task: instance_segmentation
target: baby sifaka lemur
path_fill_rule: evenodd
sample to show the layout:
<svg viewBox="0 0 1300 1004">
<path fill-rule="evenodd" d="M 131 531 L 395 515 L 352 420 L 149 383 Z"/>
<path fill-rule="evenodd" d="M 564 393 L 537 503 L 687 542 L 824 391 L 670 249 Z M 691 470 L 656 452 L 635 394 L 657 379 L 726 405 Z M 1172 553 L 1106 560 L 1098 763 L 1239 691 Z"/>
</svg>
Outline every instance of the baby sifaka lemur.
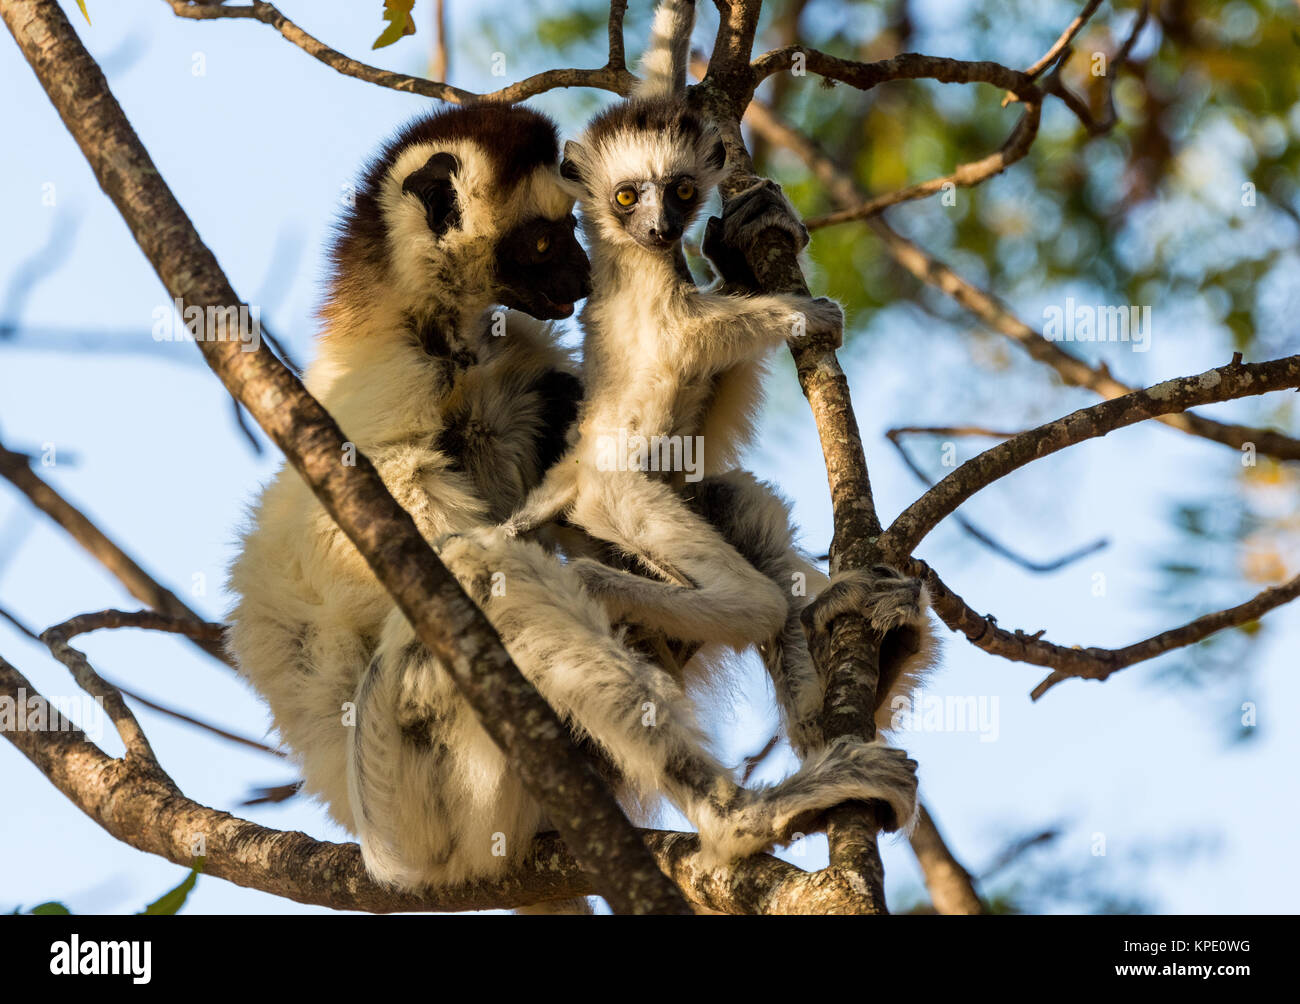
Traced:
<svg viewBox="0 0 1300 1004">
<path fill-rule="evenodd" d="M 665 0 L 658 7 L 642 81 L 631 98 L 597 114 L 578 141 L 566 144 L 561 173 L 574 183 L 593 267 L 593 291 L 582 313 L 584 399 L 570 448 L 505 528 L 519 535 L 559 517 L 619 549 L 654 577 L 641 576 L 586 558 L 572 562 L 589 589 L 615 615 L 684 641 L 760 647 L 793 745 L 803 755 L 821 746 L 819 723 L 825 685 L 810 656 L 805 627 L 818 641 L 835 617 L 852 610 L 866 614 L 888 637 L 882 678 L 905 690 L 929 664 L 931 632 L 921 583 L 887 568 L 853 570 L 827 580 L 793 546 L 788 509 L 769 487 L 734 469 L 761 404 L 766 360 L 773 349 L 802 335 L 839 334 L 844 318 L 839 305 L 828 299 L 758 293 L 737 288 L 749 273 L 740 254 L 768 226 L 786 229 L 801 250 L 809 236 L 777 186 L 761 181 L 729 201 L 721 221 L 711 221 L 703 246 L 727 281 L 714 290 L 697 289 L 682 252 L 682 235 L 724 174 L 725 148 L 719 130 L 686 100 L 685 63 L 695 10 L 693 0 Z M 693 483 L 669 468 L 697 441 L 704 451 L 703 480 Z M 880 718 L 884 727 L 889 687 L 881 687 Z M 639 457 L 619 454 L 626 443 L 637 443 Z"/>
<path fill-rule="evenodd" d="M 527 108 L 480 104 L 421 117 L 388 143 L 366 172 L 336 240 L 318 357 L 305 377 L 308 386 L 378 469 L 386 485 L 492 622 L 516 664 L 580 739 L 594 745 L 632 789 L 670 798 L 699 829 L 705 854 L 723 861 L 770 848 L 812 817 L 847 799 L 881 799 L 904 824 L 915 810 L 915 765 L 899 750 L 850 740 L 832 744 L 773 787 L 742 789 L 713 757 L 678 681 L 627 645 L 604 605 L 587 591 L 578 573 L 537 542 L 512 538 L 497 529 L 564 450 L 563 432 L 576 413 L 579 387 L 569 360 L 540 319 L 564 318 L 589 291 L 588 263 L 574 236 L 571 195 L 559 173 L 559 146 L 552 122 Z M 301 766 L 306 790 L 324 801 L 333 817 L 359 836 L 366 868 L 378 879 L 408 888 L 490 878 L 518 864 L 546 820 L 439 662 L 427 651 L 362 559 L 294 471 L 285 468 L 266 489 L 254 510 L 229 582 L 237 597 L 229 640 L 243 673 L 268 700 L 279 735 Z"/>
</svg>

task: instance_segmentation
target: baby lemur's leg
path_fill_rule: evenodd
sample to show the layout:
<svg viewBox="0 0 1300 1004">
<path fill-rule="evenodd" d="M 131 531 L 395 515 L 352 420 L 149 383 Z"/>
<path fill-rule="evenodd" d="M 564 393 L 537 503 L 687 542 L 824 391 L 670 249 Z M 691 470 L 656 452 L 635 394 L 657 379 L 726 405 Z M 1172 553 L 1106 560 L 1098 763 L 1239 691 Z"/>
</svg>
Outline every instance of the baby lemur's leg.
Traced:
<svg viewBox="0 0 1300 1004">
<path fill-rule="evenodd" d="M 800 615 L 812 596 L 824 587 L 827 579 L 796 548 L 789 506 L 773 488 L 745 471 L 733 471 L 686 486 L 686 503 L 711 523 L 742 556 L 783 591 L 788 605 L 782 631 L 760 647 L 792 746 L 801 758 L 822 745 L 820 721 L 825 685 L 809 653 Z"/>
<path fill-rule="evenodd" d="M 703 845 L 714 855 L 725 860 L 764 849 L 787 837 L 794 825 L 846 799 L 882 799 L 890 804 L 899 826 L 909 824 L 914 809 L 915 765 L 901 752 L 877 744 L 845 743 L 832 747 L 793 776 L 769 789 L 743 790 L 711 756 L 682 689 L 667 673 L 629 651 L 611 631 L 607 614 L 585 591 L 572 571 L 535 543 L 514 539 L 493 528 L 446 539 L 438 548 L 440 556 L 486 613 L 521 671 L 579 736 L 591 736 L 623 776 L 640 791 L 665 793 L 699 828 Z"/>
<path fill-rule="evenodd" d="M 569 520 L 594 537 L 611 543 L 652 570 L 664 570 L 679 582 L 668 584 L 613 568 L 590 559 L 577 559 L 570 564 L 613 619 L 641 624 L 683 641 L 722 643 L 739 648 L 768 641 L 783 630 L 788 615 L 785 590 L 753 566 L 668 485 L 636 472 L 592 472 L 582 486 Z"/>
<path fill-rule="evenodd" d="M 912 688 L 933 664 L 938 648 L 928 613 L 929 597 L 921 580 L 906 576 L 888 565 L 878 564 L 870 568 L 846 571 L 832 576 L 829 585 L 802 611 L 802 620 L 808 635 L 810 647 L 819 664 L 825 664 L 829 656 L 831 623 L 843 613 L 854 612 L 865 616 L 873 628 L 884 633 L 880 656 L 875 719 L 878 730 L 890 729 L 891 698 Z"/>
</svg>

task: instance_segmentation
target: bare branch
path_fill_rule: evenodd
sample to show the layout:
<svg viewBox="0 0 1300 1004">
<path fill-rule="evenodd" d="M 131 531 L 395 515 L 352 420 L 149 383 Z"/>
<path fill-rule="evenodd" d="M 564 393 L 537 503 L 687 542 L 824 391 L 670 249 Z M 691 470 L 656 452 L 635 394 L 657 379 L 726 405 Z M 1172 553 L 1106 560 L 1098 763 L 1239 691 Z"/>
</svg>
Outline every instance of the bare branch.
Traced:
<svg viewBox="0 0 1300 1004">
<path fill-rule="evenodd" d="M 191 620 L 187 617 L 175 617 L 151 611 L 124 612 L 117 610 L 105 610 L 99 612 L 80 615 L 50 629 L 65 643 L 77 635 L 97 630 L 128 627 L 147 629 L 180 634 L 195 640 L 219 640 L 224 636 L 225 625 Z M 283 752 L 259 741 L 233 733 L 200 719 L 155 702 L 124 687 L 105 680 L 106 684 L 125 696 L 153 710 L 232 742 L 279 757 L 285 757 Z M 14 624 L 20 631 L 37 641 L 46 641 L 44 637 L 33 632 L 0 607 L 0 616 Z"/>
<path fill-rule="evenodd" d="M 1000 543 L 967 519 L 959 515 L 954 519 L 968 534 L 990 550 L 1029 571 L 1037 573 L 1050 572 L 1066 566 L 1107 546 L 1109 540 L 1101 538 L 1050 561 L 1040 562 L 1022 556 Z M 1018 433 L 1002 433 L 976 428 L 937 427 L 890 429 L 885 434 L 887 439 L 895 448 L 908 468 L 928 487 L 933 487 L 934 483 L 907 451 L 901 440 L 902 435 L 910 433 L 993 436 L 999 438 L 1012 438 Z"/>
<path fill-rule="evenodd" d="M 1035 428 L 988 450 L 957 468 L 912 504 L 885 531 L 878 546 L 886 553 L 899 558 L 911 554 L 918 543 L 945 517 L 978 491 L 1024 465 L 1064 448 L 1160 415 L 1183 411 L 1193 406 L 1300 387 L 1300 354 L 1262 363 L 1243 364 L 1238 354 L 1230 364 L 1193 376 L 1177 378 L 1086 408 Z"/>
<path fill-rule="evenodd" d="M 606 68 L 613 71 L 626 70 L 626 63 L 624 33 L 624 22 L 627 6 L 627 0 L 611 0 L 608 24 L 608 59 Z"/>
<path fill-rule="evenodd" d="M 494 629 L 431 551 L 408 514 L 391 497 L 370 460 L 358 452 L 355 467 L 341 464 L 347 441 L 335 422 L 270 351 L 246 352 L 230 341 L 207 340 L 196 343 L 210 366 L 280 448 L 388 590 L 421 639 L 448 672 L 523 783 L 557 825 L 574 856 L 595 876 L 598 889 L 617 912 L 687 913 L 688 906 L 662 873 L 589 761 L 576 747 L 552 710 L 512 663 Z M 114 99 L 101 72 L 54 0 L 0 0 L 0 14 L 63 120 L 170 294 L 184 303 L 208 308 L 241 303 L 211 251 L 204 245 Z"/>
<path fill-rule="evenodd" d="M 970 643 L 983 650 L 1010 660 L 1053 668 L 1054 672 L 1035 689 L 1032 696 L 1036 699 L 1061 680 L 1073 677 L 1104 680 L 1116 671 L 1176 649 L 1196 643 L 1219 631 L 1253 622 L 1266 613 L 1300 596 L 1300 576 L 1264 590 L 1243 604 L 1198 618 L 1183 626 L 1165 631 L 1137 643 L 1115 650 L 1061 646 L 1042 640 L 1043 630 L 1030 635 L 1020 630 L 1012 632 L 999 628 L 991 615 L 980 615 L 948 587 L 925 562 L 911 559 L 906 565 L 910 573 L 925 579 L 933 609 L 948 627 L 965 635 Z"/>
<path fill-rule="evenodd" d="M 1041 92 L 1029 75 L 992 61 L 971 61 L 912 53 L 903 53 L 887 59 L 867 63 L 839 58 L 808 47 L 793 45 L 769 51 L 753 61 L 751 68 L 755 85 L 774 73 L 791 68 L 801 55 L 806 69 L 821 76 L 848 84 L 860 90 L 869 90 L 884 82 L 900 80 L 931 79 L 944 83 L 986 83 L 1015 93 L 1021 101 L 1041 103 Z"/>
<path fill-rule="evenodd" d="M 1035 360 L 1053 368 L 1066 384 L 1086 388 L 1108 399 L 1131 393 L 1133 388 L 1113 378 L 1104 363 L 1094 367 L 1077 358 L 1024 323 L 993 295 L 960 277 L 954 270 L 894 230 L 881 216 L 866 221 L 895 260 L 920 280 L 944 292 L 992 330 L 1015 341 Z M 822 183 L 836 205 L 848 207 L 862 202 L 865 197 L 848 173 L 803 133 L 791 126 L 764 103 L 756 100 L 747 107 L 745 120 L 753 129 L 796 154 Z M 1181 431 L 1239 449 L 1252 443 L 1258 453 L 1284 460 L 1300 460 L 1300 441 L 1276 432 L 1207 419 L 1191 412 L 1159 416 L 1157 420 Z"/>
<path fill-rule="evenodd" d="M 67 644 L 67 640 L 80 632 L 71 622 L 48 628 L 41 636 L 41 641 L 47 645 L 53 655 L 69 669 L 79 687 L 102 704 L 124 744 L 128 754 L 144 761 L 160 772 L 161 768 L 144 732 L 117 689 L 98 676 L 83 653 Z"/>
<path fill-rule="evenodd" d="M 445 5 L 445 0 L 435 0 L 433 21 L 434 25 L 434 50 L 431 58 L 430 73 L 435 80 L 445 80 L 448 75 L 448 64 L 447 27 Z"/>
<path fill-rule="evenodd" d="M 174 594 L 160 584 L 31 469 L 28 458 L 7 449 L 0 442 L 0 474 L 26 496 L 36 508 L 45 513 L 109 571 L 134 598 L 159 612 L 200 623 L 204 620 Z M 219 636 L 191 639 L 208 654 L 228 665 L 233 665 Z"/>
<path fill-rule="evenodd" d="M 1114 87 L 1120 71 L 1126 64 L 1138 37 L 1146 25 L 1150 11 L 1150 0 L 1144 0 L 1130 33 L 1113 59 L 1106 75 L 1107 81 L 1104 94 L 1105 117 L 1096 120 L 1087 104 L 1067 88 L 1057 74 L 1044 84 L 1044 90 L 1060 98 L 1080 121 L 1091 136 L 1101 135 L 1111 130 L 1119 122 L 1114 103 Z M 1061 60 L 1062 64 L 1070 57 L 1068 47 Z"/>
<path fill-rule="evenodd" d="M 1054 64 L 1057 59 L 1068 47 L 1100 5 L 1101 0 L 1089 0 L 1083 10 L 1070 24 L 1043 56 L 1025 71 L 1026 75 L 1035 80 L 1046 69 Z"/>
<path fill-rule="evenodd" d="M 985 913 L 970 874 L 959 862 L 945 843 L 929 811 L 922 804 L 915 832 L 910 835 L 910 844 L 920 866 L 936 912 L 947 915 L 976 915 Z"/>
<path fill-rule="evenodd" d="M 272 27 L 291 43 L 340 73 L 384 87 L 459 104 L 467 104 L 482 100 L 518 102 L 556 88 L 586 87 L 628 94 L 635 80 L 625 69 L 609 67 L 590 69 L 555 69 L 542 72 L 493 92 L 481 94 L 438 81 L 384 70 L 352 59 L 325 44 L 302 29 L 271 4 L 258 0 L 246 5 L 211 4 L 195 0 L 164 0 L 178 17 L 196 20 L 211 20 L 227 18 L 255 20 Z"/>
<path fill-rule="evenodd" d="M 805 225 L 812 230 L 876 216 L 892 205 L 927 197 L 942 190 L 947 186 L 970 187 L 977 185 L 1002 172 L 1027 155 L 1037 135 L 1041 117 L 1041 104 L 1027 100 L 1023 113 L 1010 134 L 998 151 L 982 159 L 961 164 L 950 174 L 930 179 L 868 200 L 859 205 L 807 220 Z"/>
</svg>

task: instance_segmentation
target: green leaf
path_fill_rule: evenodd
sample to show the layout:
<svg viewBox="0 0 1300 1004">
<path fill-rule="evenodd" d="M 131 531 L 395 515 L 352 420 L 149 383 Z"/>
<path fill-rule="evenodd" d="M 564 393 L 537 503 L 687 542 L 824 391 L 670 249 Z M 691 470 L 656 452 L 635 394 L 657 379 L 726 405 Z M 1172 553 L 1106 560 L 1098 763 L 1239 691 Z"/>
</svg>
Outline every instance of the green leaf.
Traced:
<svg viewBox="0 0 1300 1004">
<path fill-rule="evenodd" d="M 390 23 L 372 45 L 373 50 L 391 45 L 405 35 L 414 34 L 416 29 L 411 13 L 415 0 L 384 0 L 384 8 L 383 19 Z"/>
<path fill-rule="evenodd" d="M 85 0 L 77 0 L 78 7 L 89 25 L 91 22 L 87 10 Z"/>
<path fill-rule="evenodd" d="M 32 915 L 71 915 L 71 911 L 64 905 L 56 901 L 51 901 L 38 905 L 28 912 Z"/>
<path fill-rule="evenodd" d="M 173 915 L 177 913 L 186 901 L 194 887 L 206 859 L 201 857 L 196 859 L 190 874 L 177 886 L 146 907 L 141 915 Z"/>
</svg>

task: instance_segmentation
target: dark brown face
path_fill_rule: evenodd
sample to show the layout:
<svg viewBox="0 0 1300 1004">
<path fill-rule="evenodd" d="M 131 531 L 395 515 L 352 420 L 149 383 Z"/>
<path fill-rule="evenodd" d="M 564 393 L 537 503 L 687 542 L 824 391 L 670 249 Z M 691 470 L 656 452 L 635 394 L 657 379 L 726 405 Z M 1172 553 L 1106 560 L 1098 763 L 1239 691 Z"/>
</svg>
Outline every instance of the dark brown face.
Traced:
<svg viewBox="0 0 1300 1004">
<path fill-rule="evenodd" d="M 680 239 L 700 205 L 699 193 L 693 179 L 687 175 L 674 178 L 624 182 L 617 185 L 610 199 L 611 212 L 622 224 L 628 235 L 640 245 L 650 250 L 663 250 L 673 247 Z"/>
<path fill-rule="evenodd" d="M 575 303 L 590 293 L 590 264 L 574 233 L 577 221 L 571 213 L 557 220 L 538 215 L 515 226 L 497 241 L 493 270 L 497 296 L 502 304 L 544 320 L 563 319 L 573 315 Z M 417 197 L 423 205 L 429 229 L 437 238 L 461 226 L 462 215 L 453 179 L 462 167 L 456 157 L 448 153 L 436 153 L 427 163 L 406 178 L 402 192 Z"/>
<path fill-rule="evenodd" d="M 572 315 L 576 301 L 586 298 L 591 290 L 589 260 L 575 237 L 576 219 L 570 214 L 558 220 L 536 217 L 519 224 L 503 236 L 497 246 L 494 270 L 502 304 L 545 320 L 563 319 Z"/>
</svg>

